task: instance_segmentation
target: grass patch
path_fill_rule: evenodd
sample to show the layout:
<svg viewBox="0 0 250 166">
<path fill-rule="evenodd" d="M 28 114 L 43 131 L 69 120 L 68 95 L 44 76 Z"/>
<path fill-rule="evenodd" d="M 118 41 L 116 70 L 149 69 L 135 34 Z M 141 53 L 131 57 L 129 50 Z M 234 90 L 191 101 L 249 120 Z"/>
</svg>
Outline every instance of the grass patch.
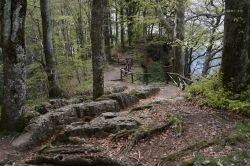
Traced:
<svg viewBox="0 0 250 166">
<path fill-rule="evenodd" d="M 221 79 L 221 74 L 218 72 L 213 75 L 212 75 L 207 78 L 202 78 L 198 81 L 194 82 L 192 85 L 187 87 L 185 91 L 185 97 L 188 99 L 198 98 L 199 100 L 199 104 L 202 105 L 206 105 L 214 108 L 223 109 L 227 109 L 240 113 L 250 116 L 250 84 L 248 87 L 247 86 L 245 91 L 243 91 L 239 94 L 235 94 L 229 91 L 226 91 L 223 86 Z"/>
<path fill-rule="evenodd" d="M 226 166 L 232 164 L 239 164 L 242 160 L 246 159 L 250 159 L 250 151 L 248 150 L 242 150 L 244 151 L 239 151 L 233 152 L 225 156 L 221 157 L 207 157 L 203 155 L 195 155 L 192 160 L 188 161 L 183 161 L 181 162 L 181 166 L 196 165 L 204 165 L 205 163 L 210 166 L 214 166 L 221 165 Z"/>
</svg>

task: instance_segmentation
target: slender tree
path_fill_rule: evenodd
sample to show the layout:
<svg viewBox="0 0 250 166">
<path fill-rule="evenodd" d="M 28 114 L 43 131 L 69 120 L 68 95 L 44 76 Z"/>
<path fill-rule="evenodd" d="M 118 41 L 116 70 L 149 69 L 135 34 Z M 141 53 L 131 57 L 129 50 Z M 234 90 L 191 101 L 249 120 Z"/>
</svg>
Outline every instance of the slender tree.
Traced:
<svg viewBox="0 0 250 166">
<path fill-rule="evenodd" d="M 103 29 L 104 9 L 103 0 L 93 0 L 92 4 L 92 8 L 91 13 L 92 11 L 91 18 L 91 33 L 92 51 L 92 55 L 93 75 L 93 98 L 95 99 L 103 95 L 104 91 L 104 75 L 103 71 L 104 65 L 103 43 Z"/>
<path fill-rule="evenodd" d="M 178 45 L 174 47 L 174 72 L 178 73 L 183 75 L 184 73 L 185 58 L 184 53 L 183 45 L 184 44 L 180 43 L 184 41 L 184 34 L 185 30 L 184 26 L 185 12 L 185 0 L 178 0 L 177 2 L 177 6 L 175 18 L 174 36 L 175 41 L 176 39 L 177 44 Z"/>
<path fill-rule="evenodd" d="M 134 21 L 134 17 L 136 13 L 136 8 L 137 6 L 136 1 L 128 0 L 126 0 L 127 4 L 127 14 L 126 12 L 127 16 L 127 30 L 128 40 L 128 44 L 130 47 L 134 45 L 134 23 L 135 25 Z"/>
<path fill-rule="evenodd" d="M 248 82 L 249 76 L 247 72 L 248 65 L 249 35 L 249 11 L 250 7 L 249 4 L 249 0 L 242 0 L 238 1 L 234 0 L 226 0 L 225 3 L 226 11 L 225 15 L 224 34 L 224 44 L 222 60 L 222 66 L 221 70 L 223 75 L 222 79 L 225 86 L 231 90 L 235 92 L 239 92 L 243 86 Z"/>
<path fill-rule="evenodd" d="M 110 16 L 109 4 L 109 0 L 103 0 L 104 4 L 103 2 L 104 8 L 104 36 L 105 50 L 105 54 L 107 59 L 110 64 L 112 60 L 111 57 L 111 49 L 110 36 L 111 38 L 110 33 L 110 20 L 109 16 Z"/>
<path fill-rule="evenodd" d="M 121 42 L 121 46 L 124 50 L 125 46 L 125 34 L 124 19 L 124 8 L 123 4 L 121 4 L 120 9 L 120 27 L 121 31 L 120 29 Z"/>
<path fill-rule="evenodd" d="M 215 54 L 213 54 L 213 52 L 214 42 L 216 41 L 216 37 L 215 34 L 219 27 L 221 20 L 221 16 L 218 16 L 216 19 L 215 24 L 212 24 L 213 27 L 212 28 L 211 37 L 209 41 L 209 45 L 206 51 L 206 55 L 205 60 L 203 65 L 202 74 L 203 76 L 207 76 L 209 74 L 210 64 Z"/>
<path fill-rule="evenodd" d="M 54 98 L 60 96 L 61 94 L 60 95 L 61 92 L 59 86 L 58 73 L 56 68 L 56 64 L 53 46 L 52 37 L 52 28 L 51 19 L 50 4 L 50 0 L 40 0 L 40 7 L 42 20 L 43 40 L 43 44 L 45 59 L 46 63 L 45 68 L 47 74 L 49 89 L 49 96 L 50 98 Z"/>
<path fill-rule="evenodd" d="M 15 130 L 17 126 L 15 125 L 25 111 L 26 87 L 26 74 L 25 61 L 26 57 L 25 42 L 25 21 L 27 4 L 26 0 L 5 0 L 1 1 L 3 6 L 2 25 L 2 45 L 3 53 L 4 75 L 4 79 L 3 104 L 1 118 L 1 129 Z"/>
</svg>

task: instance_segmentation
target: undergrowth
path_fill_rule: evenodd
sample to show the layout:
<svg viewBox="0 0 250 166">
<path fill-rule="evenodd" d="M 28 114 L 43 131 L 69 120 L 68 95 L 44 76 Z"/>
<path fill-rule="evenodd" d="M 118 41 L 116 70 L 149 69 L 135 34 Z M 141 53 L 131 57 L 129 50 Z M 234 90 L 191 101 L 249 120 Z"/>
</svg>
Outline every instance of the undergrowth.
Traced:
<svg viewBox="0 0 250 166">
<path fill-rule="evenodd" d="M 191 86 L 187 87 L 185 94 L 186 98 L 189 99 L 198 98 L 199 100 L 199 104 L 202 105 L 206 105 L 214 108 L 223 109 L 227 109 L 242 113 L 249 116 L 250 114 L 250 85 L 243 91 L 239 94 L 236 94 L 226 90 L 223 86 L 221 79 L 221 76 L 219 72 L 216 72 L 216 73 L 212 75 L 207 78 L 202 78 L 198 81 L 194 82 Z"/>
<path fill-rule="evenodd" d="M 169 162 L 170 161 L 176 161 L 189 154 L 196 151 L 196 152 L 200 150 L 208 147 L 220 145 L 221 146 L 231 145 L 232 146 L 236 145 L 236 144 L 245 142 L 249 139 L 250 133 L 250 123 L 244 122 L 239 122 L 235 125 L 234 130 L 235 131 L 231 134 L 225 133 L 211 140 L 202 140 L 196 141 L 179 151 L 168 155 L 164 157 L 158 162 L 157 166 L 162 166 Z M 190 161 L 186 161 L 182 162 L 181 166 L 194 165 L 198 161 L 209 161 L 209 163 L 213 164 L 214 162 L 217 166 L 218 161 L 222 162 L 222 163 L 227 165 L 228 162 L 232 162 L 232 160 L 230 160 L 233 155 L 236 159 L 243 158 L 250 158 L 250 156 L 249 151 L 246 151 L 242 150 L 233 153 L 228 156 L 220 158 L 207 157 L 199 155 L 194 156 L 192 160 Z M 240 160 L 236 160 L 234 161 L 238 161 Z"/>
</svg>

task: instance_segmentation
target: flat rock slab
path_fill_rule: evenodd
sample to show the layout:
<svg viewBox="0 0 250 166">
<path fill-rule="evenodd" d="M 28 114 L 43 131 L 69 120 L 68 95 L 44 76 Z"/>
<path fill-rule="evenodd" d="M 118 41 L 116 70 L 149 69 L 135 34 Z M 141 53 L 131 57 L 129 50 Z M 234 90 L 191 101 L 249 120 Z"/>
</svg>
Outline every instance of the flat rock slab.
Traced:
<svg viewBox="0 0 250 166">
<path fill-rule="evenodd" d="M 112 99 L 117 101 L 122 109 L 124 109 L 135 104 L 139 102 L 139 100 L 136 96 L 126 93 L 116 93 L 109 96 Z"/>
<path fill-rule="evenodd" d="M 135 89 L 134 96 L 140 99 L 145 99 L 153 95 L 157 94 L 160 90 L 160 88 L 154 87 L 145 87 L 147 88 L 144 88 L 136 90 Z"/>
<path fill-rule="evenodd" d="M 104 113 L 100 116 L 94 119 L 90 122 L 86 124 L 77 126 L 73 125 L 69 125 L 65 128 L 67 129 L 59 135 L 58 138 L 59 141 L 64 141 L 59 138 L 65 139 L 66 137 L 66 139 L 73 136 L 86 137 L 104 137 L 112 133 L 116 133 L 121 130 L 137 128 L 139 125 L 138 121 L 135 120 L 131 118 L 127 117 L 122 114 L 110 112 L 106 112 L 108 113 Z"/>
<path fill-rule="evenodd" d="M 103 101 L 87 103 L 70 105 L 59 109 L 55 111 L 47 113 L 32 120 L 21 135 L 14 140 L 12 144 L 16 149 L 21 151 L 26 150 L 43 142 L 47 140 L 54 134 L 62 129 L 64 125 L 70 124 L 70 123 L 83 120 L 85 116 L 95 117 L 105 112 L 116 112 L 120 111 L 119 105 L 116 101 L 112 100 L 107 100 Z"/>
</svg>

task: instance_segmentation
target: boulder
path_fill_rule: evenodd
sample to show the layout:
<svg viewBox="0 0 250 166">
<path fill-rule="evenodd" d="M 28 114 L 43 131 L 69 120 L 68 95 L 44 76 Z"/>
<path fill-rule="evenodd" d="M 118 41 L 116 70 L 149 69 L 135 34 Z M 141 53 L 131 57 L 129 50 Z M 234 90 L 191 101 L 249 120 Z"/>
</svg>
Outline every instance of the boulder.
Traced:
<svg viewBox="0 0 250 166">
<path fill-rule="evenodd" d="M 133 95 L 126 93 L 115 93 L 109 96 L 112 99 L 117 101 L 122 109 L 126 108 L 135 104 L 139 102 L 139 99 Z"/>
<path fill-rule="evenodd" d="M 125 85 L 115 84 L 114 84 L 106 88 L 105 89 L 105 94 L 108 95 L 114 93 L 119 93 L 123 92 L 127 89 L 129 88 Z"/>
<path fill-rule="evenodd" d="M 73 122 L 82 121 L 85 116 L 91 117 L 93 118 L 105 112 L 116 112 L 120 110 L 117 102 L 113 100 L 105 100 L 107 101 L 94 102 L 82 104 L 76 104 L 63 107 L 55 111 L 50 112 L 31 120 L 31 121 L 22 134 L 13 141 L 12 145 L 18 150 L 22 151 L 33 147 L 42 142 L 47 140 L 54 134 L 58 132 L 62 129 L 64 125 L 67 125 Z"/>
<path fill-rule="evenodd" d="M 136 90 L 133 92 L 131 92 L 135 95 L 134 96 L 140 99 L 145 99 L 156 94 L 160 91 L 160 88 L 152 87 L 146 87 L 148 88 L 144 88 L 137 90 Z"/>
<path fill-rule="evenodd" d="M 124 114 L 109 112 L 107 112 L 98 117 L 94 119 L 90 122 L 85 124 L 76 126 L 77 125 L 69 125 L 65 128 L 67 129 L 61 133 L 58 137 L 57 141 L 61 141 L 63 142 L 68 140 L 66 139 L 73 136 L 84 137 L 104 137 L 112 133 L 116 133 L 120 131 L 126 129 L 128 130 L 139 127 L 139 122 L 131 118 L 124 116 Z"/>
</svg>

